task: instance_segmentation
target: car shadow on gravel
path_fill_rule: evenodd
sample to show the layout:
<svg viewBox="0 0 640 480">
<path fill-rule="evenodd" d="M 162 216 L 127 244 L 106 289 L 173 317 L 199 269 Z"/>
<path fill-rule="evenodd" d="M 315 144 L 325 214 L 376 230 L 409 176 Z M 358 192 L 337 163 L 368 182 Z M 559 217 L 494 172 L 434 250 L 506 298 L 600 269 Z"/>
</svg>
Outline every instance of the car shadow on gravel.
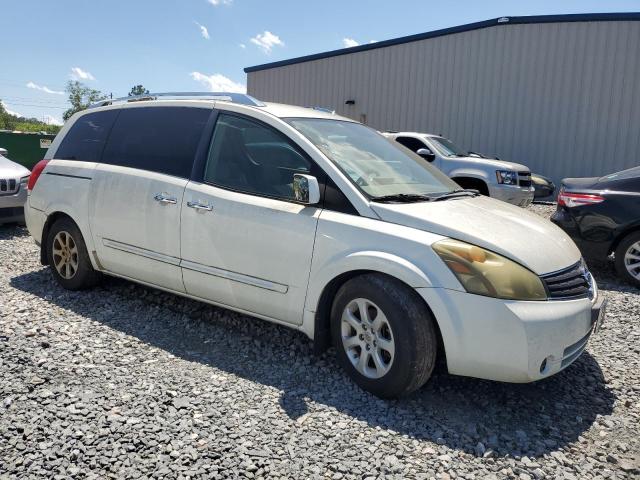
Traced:
<svg viewBox="0 0 640 480">
<path fill-rule="evenodd" d="M 356 387 L 339 368 L 332 352 L 314 356 L 311 342 L 301 333 L 263 321 L 113 278 L 107 278 L 99 288 L 84 292 L 68 292 L 56 285 L 46 268 L 10 278 L 12 286 L 53 304 L 169 352 L 174 356 L 227 372 L 280 391 L 279 406 L 294 424 L 313 428 L 314 411 L 323 410 L 323 425 L 327 409 L 334 409 L 352 418 L 333 428 L 348 428 L 351 422 L 361 422 L 419 440 L 426 440 L 465 452 L 488 456 L 523 455 L 538 457 L 574 442 L 594 423 L 597 417 L 611 414 L 615 399 L 595 359 L 587 351 L 567 370 L 546 380 L 531 384 L 506 384 L 450 375 L 441 367 L 424 387 L 407 398 L 391 401 L 380 400 Z"/>
<path fill-rule="evenodd" d="M 28 237 L 29 235 L 28 231 L 25 226 L 21 224 L 11 223 L 5 224 L 0 224 L 0 240 L 10 240 L 19 237 Z"/>
</svg>

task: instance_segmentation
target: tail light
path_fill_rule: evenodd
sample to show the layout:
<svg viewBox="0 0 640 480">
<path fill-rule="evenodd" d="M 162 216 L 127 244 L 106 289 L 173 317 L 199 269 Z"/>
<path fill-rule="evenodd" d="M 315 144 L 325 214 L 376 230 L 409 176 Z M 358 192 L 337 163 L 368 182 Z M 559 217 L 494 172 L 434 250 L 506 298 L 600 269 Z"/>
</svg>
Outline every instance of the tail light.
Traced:
<svg viewBox="0 0 640 480">
<path fill-rule="evenodd" d="M 32 191 L 39 177 L 46 166 L 50 160 L 40 160 L 33 168 L 31 174 L 28 181 L 27 187 L 28 191 Z"/>
<path fill-rule="evenodd" d="M 572 193 L 564 191 L 564 189 L 561 189 L 558 196 L 557 202 L 559 206 L 564 206 L 568 208 L 587 205 L 596 204 L 603 202 L 605 198 L 599 195 L 592 194 L 576 193 Z"/>
</svg>

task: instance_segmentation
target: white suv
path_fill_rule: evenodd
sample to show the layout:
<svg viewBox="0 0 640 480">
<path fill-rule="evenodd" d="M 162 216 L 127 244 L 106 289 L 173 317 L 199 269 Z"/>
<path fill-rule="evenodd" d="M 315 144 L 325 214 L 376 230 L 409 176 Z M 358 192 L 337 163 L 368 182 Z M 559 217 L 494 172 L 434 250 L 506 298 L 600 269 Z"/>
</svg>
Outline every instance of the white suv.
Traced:
<svg viewBox="0 0 640 480">
<path fill-rule="evenodd" d="M 523 207 L 529 206 L 534 198 L 535 190 L 532 184 L 531 173 L 528 167 L 519 164 L 486 157 L 474 152 L 465 151 L 450 140 L 439 135 L 428 134 L 413 132 L 385 132 L 385 136 L 394 140 L 420 155 L 446 174 L 464 188 L 477 190 L 484 195 L 499 199 Z"/>
<path fill-rule="evenodd" d="M 103 272 L 299 329 L 313 339 L 318 350 L 334 344 L 340 363 L 361 387 L 383 397 L 395 397 L 419 388 L 430 377 L 437 354 L 445 357 L 449 373 L 513 382 L 529 382 L 557 373 L 579 357 L 603 313 L 596 286 L 573 242 L 555 225 L 517 207 L 463 190 L 425 160 L 360 123 L 313 109 L 264 103 L 236 93 L 172 100 L 154 93 L 141 101 L 122 101 L 81 112 L 68 121 L 32 174 L 26 216 L 29 231 L 41 248 L 41 258 L 64 288 L 79 289 L 94 285 Z"/>
</svg>

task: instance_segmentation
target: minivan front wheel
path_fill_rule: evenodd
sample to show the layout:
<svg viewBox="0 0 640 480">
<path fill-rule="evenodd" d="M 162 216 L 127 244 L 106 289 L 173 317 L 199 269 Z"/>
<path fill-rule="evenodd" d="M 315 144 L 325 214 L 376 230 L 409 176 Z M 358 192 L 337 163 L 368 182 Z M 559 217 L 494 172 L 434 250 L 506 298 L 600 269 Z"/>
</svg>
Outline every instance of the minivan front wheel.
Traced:
<svg viewBox="0 0 640 480">
<path fill-rule="evenodd" d="M 338 291 L 334 300 L 331 316 L 333 341 L 337 352 L 338 360 L 349 375 L 360 387 L 382 398 L 396 398 L 407 394 L 421 387 L 430 377 L 435 364 L 437 348 L 437 337 L 431 312 L 414 290 L 391 276 L 372 273 L 355 277 L 344 284 Z"/>
<path fill-rule="evenodd" d="M 99 281 L 100 275 L 93 268 L 81 232 L 75 223 L 70 218 L 61 218 L 54 223 L 49 230 L 47 237 L 47 254 L 52 273 L 57 282 L 66 289 L 73 290 L 78 290 L 94 286 Z"/>
</svg>

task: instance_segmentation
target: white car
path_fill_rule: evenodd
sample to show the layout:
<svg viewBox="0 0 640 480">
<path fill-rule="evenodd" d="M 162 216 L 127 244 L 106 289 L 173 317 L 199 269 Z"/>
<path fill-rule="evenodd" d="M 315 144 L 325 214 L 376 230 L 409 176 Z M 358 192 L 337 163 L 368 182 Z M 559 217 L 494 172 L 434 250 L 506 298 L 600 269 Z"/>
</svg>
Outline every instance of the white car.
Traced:
<svg viewBox="0 0 640 480">
<path fill-rule="evenodd" d="M 10 160 L 6 157 L 7 152 L 4 148 L 0 148 L 0 224 L 18 222 L 24 222 L 24 207 L 27 197 L 27 184 L 29 177 L 30 171 L 23 166 Z"/>
<path fill-rule="evenodd" d="M 482 194 L 523 207 L 527 206 L 533 201 L 535 190 L 532 184 L 531 173 L 528 167 L 520 164 L 489 158 L 474 152 L 469 152 L 459 147 L 450 140 L 439 135 L 428 134 L 413 132 L 385 132 L 383 134 L 415 152 L 430 162 L 465 189 L 476 189 Z"/>
<path fill-rule="evenodd" d="M 72 290 L 93 286 L 103 272 L 301 330 L 321 349 L 335 345 L 339 362 L 361 387 L 381 397 L 398 397 L 421 387 L 430 377 L 437 355 L 444 355 L 450 373 L 511 382 L 531 382 L 562 371 L 581 354 L 604 312 L 596 285 L 573 242 L 556 225 L 514 206 L 463 190 L 429 163 L 362 124 L 310 108 L 263 103 L 238 93 L 176 99 L 152 93 L 143 101 L 112 101 L 72 116 L 32 174 L 26 216 L 29 231 L 41 248 L 41 259 L 62 286 Z"/>
</svg>

